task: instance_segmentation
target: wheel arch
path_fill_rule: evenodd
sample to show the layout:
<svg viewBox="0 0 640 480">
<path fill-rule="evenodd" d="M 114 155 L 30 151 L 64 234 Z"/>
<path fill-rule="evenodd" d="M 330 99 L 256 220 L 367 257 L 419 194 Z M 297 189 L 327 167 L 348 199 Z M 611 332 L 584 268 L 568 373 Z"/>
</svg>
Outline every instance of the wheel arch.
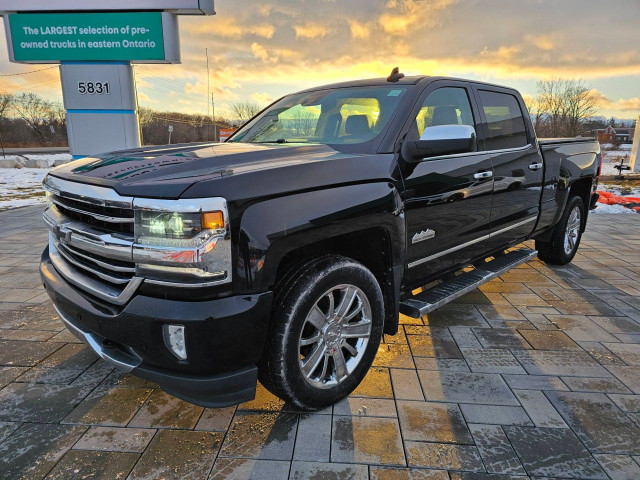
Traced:
<svg viewBox="0 0 640 480">
<path fill-rule="evenodd" d="M 385 301 L 385 333 L 396 333 L 398 317 L 398 300 L 404 260 L 404 217 L 397 214 L 400 200 L 397 190 L 388 182 L 372 183 L 334 188 L 268 200 L 248 208 L 242 218 L 236 275 L 240 287 L 250 291 L 273 289 L 280 278 L 298 263 L 310 258 L 327 254 L 336 254 L 351 258 L 365 265 L 374 275 L 379 282 Z"/>
<path fill-rule="evenodd" d="M 565 207 L 571 197 L 576 196 L 580 197 L 583 201 L 584 207 L 584 214 L 581 226 L 581 231 L 584 232 L 589 212 L 590 197 L 593 184 L 593 177 L 583 177 L 576 180 L 570 184 L 567 200 L 565 203 Z"/>
</svg>

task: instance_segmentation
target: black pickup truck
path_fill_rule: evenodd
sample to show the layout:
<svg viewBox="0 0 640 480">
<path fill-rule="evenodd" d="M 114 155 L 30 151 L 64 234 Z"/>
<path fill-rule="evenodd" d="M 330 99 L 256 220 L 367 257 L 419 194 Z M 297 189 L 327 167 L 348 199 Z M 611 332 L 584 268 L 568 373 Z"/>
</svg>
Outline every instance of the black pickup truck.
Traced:
<svg viewBox="0 0 640 480">
<path fill-rule="evenodd" d="M 40 267 L 43 283 L 65 325 L 103 358 L 123 371 L 157 382 L 166 392 L 204 406 L 224 406 L 253 399 L 258 378 L 268 390 L 304 409 L 322 408 L 348 395 L 363 379 L 375 356 L 383 333 L 393 335 L 398 331 L 399 314 L 420 317 L 537 255 L 546 262 L 563 265 L 572 260 L 597 196 L 595 192 L 601 161 L 599 144 L 590 138 L 537 140 L 522 97 L 514 89 L 459 79 L 394 75 L 390 78 L 348 82 L 315 88 L 283 97 L 258 114 L 224 143 L 161 146 L 111 153 L 84 159 L 53 169 L 44 181 L 48 202 L 44 218 L 51 232 Z M 526 239 L 535 239 L 536 250 L 515 247 Z"/>
</svg>

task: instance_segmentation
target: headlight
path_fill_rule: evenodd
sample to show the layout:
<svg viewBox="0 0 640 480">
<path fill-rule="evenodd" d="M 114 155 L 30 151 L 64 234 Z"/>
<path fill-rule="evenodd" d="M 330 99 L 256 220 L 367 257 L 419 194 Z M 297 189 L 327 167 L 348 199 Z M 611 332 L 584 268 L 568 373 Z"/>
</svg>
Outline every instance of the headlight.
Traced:
<svg viewBox="0 0 640 480">
<path fill-rule="evenodd" d="M 172 283 L 181 286 L 224 283 L 231 281 L 231 253 L 227 209 L 225 200 L 221 198 L 203 199 L 157 200 L 135 198 L 134 203 L 135 215 L 133 257 L 139 274 L 151 282 Z"/>
<path fill-rule="evenodd" d="M 136 224 L 138 228 L 136 234 L 136 242 L 141 244 L 171 246 L 199 246 L 215 234 L 224 234 L 224 216 L 222 211 L 202 213 L 183 213 L 137 210 L 136 215 Z"/>
</svg>

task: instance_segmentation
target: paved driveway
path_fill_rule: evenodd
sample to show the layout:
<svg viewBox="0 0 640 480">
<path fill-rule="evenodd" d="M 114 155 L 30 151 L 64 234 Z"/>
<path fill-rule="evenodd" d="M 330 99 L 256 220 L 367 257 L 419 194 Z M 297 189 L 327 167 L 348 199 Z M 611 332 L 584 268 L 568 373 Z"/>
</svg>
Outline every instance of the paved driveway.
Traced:
<svg viewBox="0 0 640 480">
<path fill-rule="evenodd" d="M 587 234 L 572 266 L 552 269 L 534 260 L 421 320 L 401 317 L 402 329 L 396 337 L 387 337 L 366 380 L 349 399 L 317 414 L 300 414 L 260 388 L 257 399 L 236 408 L 204 409 L 170 397 L 152 383 L 115 372 L 63 329 L 41 287 L 37 272 L 39 255 L 47 237 L 37 207 L 0 213 L 0 479 L 115 479 L 226 478 L 287 479 L 487 479 L 530 478 L 640 479 L 640 215 L 592 216 Z"/>
</svg>

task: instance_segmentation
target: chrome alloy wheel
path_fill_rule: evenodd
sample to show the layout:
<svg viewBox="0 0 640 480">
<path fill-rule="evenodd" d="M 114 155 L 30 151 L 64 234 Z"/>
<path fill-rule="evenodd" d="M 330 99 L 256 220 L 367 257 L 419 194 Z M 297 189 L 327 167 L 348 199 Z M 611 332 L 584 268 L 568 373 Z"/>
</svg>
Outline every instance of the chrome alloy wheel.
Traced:
<svg viewBox="0 0 640 480">
<path fill-rule="evenodd" d="M 370 338 L 372 326 L 372 313 L 369 301 L 361 289 L 353 285 L 343 284 L 334 287 L 323 294 L 316 302 L 306 317 L 299 340 L 299 365 L 302 373 L 308 383 L 317 388 L 331 388 L 345 380 L 354 370 L 361 360 Z"/>
<path fill-rule="evenodd" d="M 567 255 L 571 255 L 577 243 L 580 231 L 581 225 L 581 216 L 579 206 L 575 206 L 571 212 L 568 219 L 565 231 L 564 242 L 564 250 Z"/>
</svg>

